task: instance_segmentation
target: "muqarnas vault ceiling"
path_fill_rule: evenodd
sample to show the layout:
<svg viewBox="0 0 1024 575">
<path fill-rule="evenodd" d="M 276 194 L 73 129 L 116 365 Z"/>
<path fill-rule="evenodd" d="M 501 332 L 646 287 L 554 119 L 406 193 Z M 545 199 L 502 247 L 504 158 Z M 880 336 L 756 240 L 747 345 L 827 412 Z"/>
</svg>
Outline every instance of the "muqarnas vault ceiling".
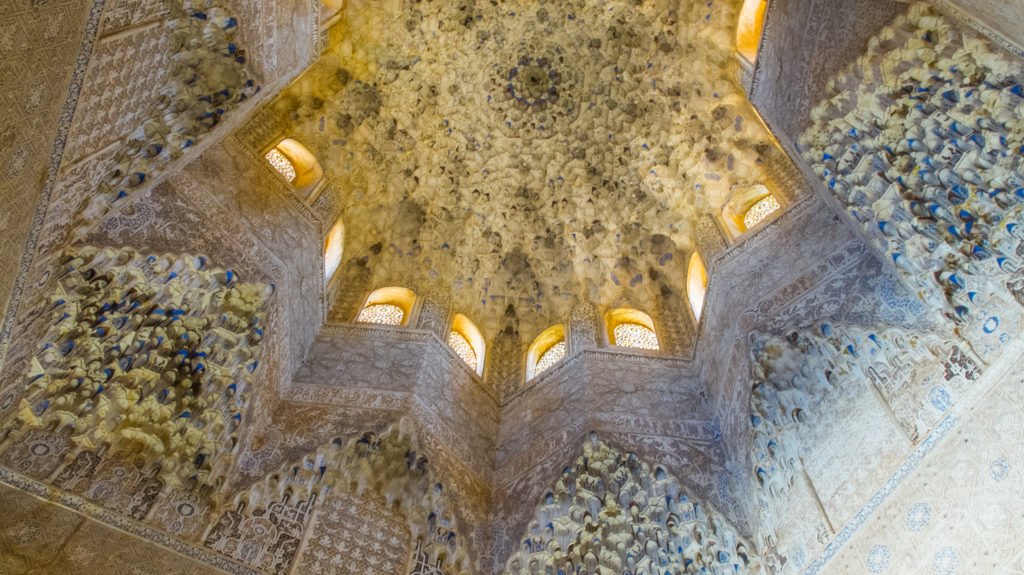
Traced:
<svg viewBox="0 0 1024 575">
<path fill-rule="evenodd" d="M 1004 225 L 1019 215 L 1019 127 L 978 125 L 974 139 L 933 132 L 936 151 L 956 142 L 998 159 L 1014 191 L 958 201 L 962 228 L 977 244 L 962 242 L 954 232 L 924 250 L 903 250 L 940 212 L 920 202 L 943 201 L 930 186 L 881 188 L 866 210 L 861 135 L 898 140 L 915 132 L 888 125 L 882 104 L 932 98 L 937 109 L 976 118 L 1022 99 L 1018 67 L 1004 79 L 991 67 L 1003 63 L 980 39 L 953 33 L 961 24 L 900 2 L 866 0 L 843 7 L 824 0 L 772 0 L 765 50 L 735 58 L 734 34 L 740 1 L 352 2 L 322 18 L 321 50 L 308 70 L 267 77 L 278 56 L 243 58 L 307 40 L 296 10 L 288 36 L 276 37 L 252 17 L 265 3 L 232 2 L 229 11 L 197 12 L 191 2 L 168 12 L 172 78 L 150 110 L 106 150 L 59 177 L 81 184 L 43 207 L 64 242 L 44 235 L 26 285 L 35 286 L 19 313 L 12 359 L 0 373 L 0 572 L 9 561 L 42 572 L 374 573 L 819 573 L 913 571 L 895 567 L 930 563 L 936 573 L 954 572 L 958 563 L 991 573 L 1024 559 L 986 552 L 998 537 L 1021 540 L 1010 526 L 998 527 L 992 508 L 1014 515 L 1020 468 L 1019 379 L 1002 378 L 1020 352 L 1018 238 Z M 804 181 L 762 126 L 739 85 L 777 84 L 810 121 L 808 139 L 781 126 L 779 115 L 758 103 L 786 149 L 807 154 Z M 959 440 L 945 442 L 953 457 L 927 455 L 949 430 L 997 421 L 965 412 L 992 385 L 1004 386 L 1006 414 L 965 450 Z M 869 50 L 830 84 L 816 80 L 844 58 L 809 49 L 808 38 L 859 29 Z M 822 93 L 817 109 L 771 68 L 783 6 L 801 78 Z M 962 44 L 977 65 L 977 81 L 923 55 L 960 53 Z M 902 74 L 966 91 L 957 103 L 943 93 L 903 90 Z M 890 162 L 896 184 L 909 168 L 899 143 L 864 153 Z M 298 141 L 316 158 L 316 170 L 271 152 Z M 692 317 L 685 305 L 687 276 L 703 278 Z M 362 311 L 391 312 L 388 327 L 352 321 Z M 948 299 L 929 298 L 927 290 L 956 274 Z M 865 12 L 892 24 L 871 40 Z M 960 246 L 993 249 L 933 262 Z M 97 0 L 96 21 L 125 6 Z M 409 293 L 395 302 L 374 299 L 379 288 Z M 912 475 L 925 455 L 938 479 Z M 92 119 L 98 104 L 79 106 L 75 116 Z M 694 315 L 704 317 L 699 340 L 691 336 Z M 133 39 L 146 25 L 107 36 Z M 983 332 L 999 306 L 997 334 Z M 687 274 L 687 263 L 702 260 L 701 274 Z"/>
<path fill-rule="evenodd" d="M 261 150 L 288 135 L 306 144 L 322 162 L 331 185 L 321 202 L 336 202 L 346 223 L 346 273 L 364 275 L 371 287 L 393 284 L 454 294 L 456 305 L 492 334 L 514 316 L 534 333 L 567 315 L 568 307 L 581 300 L 607 305 L 623 300 L 649 308 L 665 293 L 681 293 L 698 211 L 720 205 L 733 188 L 763 183 L 765 163 L 783 160 L 737 87 L 731 39 L 735 5 L 650 0 L 642 2 L 353 2 L 328 35 L 334 41 L 315 65 L 251 124 L 250 145 Z"/>
</svg>

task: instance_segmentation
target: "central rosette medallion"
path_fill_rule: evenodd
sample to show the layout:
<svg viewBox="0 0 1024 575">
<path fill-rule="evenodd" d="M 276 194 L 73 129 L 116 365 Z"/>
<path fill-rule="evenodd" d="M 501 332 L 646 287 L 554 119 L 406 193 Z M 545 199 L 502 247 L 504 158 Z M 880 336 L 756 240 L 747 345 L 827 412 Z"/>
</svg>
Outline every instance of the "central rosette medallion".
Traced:
<svg viewBox="0 0 1024 575">
<path fill-rule="evenodd" d="M 507 89 L 510 96 L 518 102 L 526 106 L 545 106 L 550 103 L 557 103 L 559 96 L 559 86 L 560 76 L 559 72 L 551 67 L 550 59 L 525 57 L 520 59 L 518 66 L 512 68 L 508 73 L 508 81 Z"/>
</svg>

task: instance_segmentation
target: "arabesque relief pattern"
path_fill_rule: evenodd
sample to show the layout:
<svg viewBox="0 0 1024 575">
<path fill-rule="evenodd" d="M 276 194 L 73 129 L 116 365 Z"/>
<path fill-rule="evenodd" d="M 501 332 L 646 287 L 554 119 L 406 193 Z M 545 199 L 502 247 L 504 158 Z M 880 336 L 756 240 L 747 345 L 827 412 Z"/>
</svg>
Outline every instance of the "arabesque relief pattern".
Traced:
<svg viewBox="0 0 1024 575">
<path fill-rule="evenodd" d="M 310 528 L 311 536 L 296 563 L 296 572 L 314 575 L 363 575 L 369 573 L 402 574 L 408 559 L 408 551 L 411 547 L 409 531 L 402 516 L 387 507 L 383 498 L 368 491 L 358 494 L 336 491 L 323 501 Z"/>
<path fill-rule="evenodd" d="M 6 208 L 0 212 L 0 362 L 10 339 L 11 318 L 7 316 L 9 305 L 19 298 L 19 276 L 24 270 L 23 259 L 26 241 L 30 241 L 39 223 L 39 215 L 34 213 L 38 202 L 48 195 L 47 181 L 55 174 L 62 147 L 67 137 L 67 121 L 71 107 L 67 100 L 75 97 L 76 85 L 85 74 L 102 8 L 103 0 L 60 0 L 42 3 L 19 0 L 6 3 L 0 17 L 0 88 L 3 94 L 3 110 L 0 114 L 0 198 Z"/>
<path fill-rule="evenodd" d="M 286 574 L 298 564 L 307 573 L 361 573 L 391 565 L 390 573 L 418 573 L 417 566 L 429 566 L 428 574 L 465 575 L 477 572 L 469 558 L 450 494 L 420 447 L 412 420 L 403 419 L 386 427 L 381 433 L 363 432 L 349 438 L 336 437 L 312 453 L 279 466 L 247 488 L 225 498 L 206 489 L 162 481 L 151 467 L 110 451 L 82 451 L 47 484 L 14 478 L 17 483 L 57 494 L 80 511 L 98 514 L 105 521 L 225 571 L 240 574 Z M 2 446 L 3 464 L 31 473 L 32 469 L 17 466 L 18 459 L 31 455 L 59 464 L 63 458 L 57 451 L 44 452 L 38 437 L 25 437 L 29 453 L 9 444 Z M 42 478 L 53 475 L 51 466 L 45 469 Z M 5 481 L 13 480 L 5 471 Z"/>
<path fill-rule="evenodd" d="M 397 510 L 410 539 L 394 537 L 386 541 L 393 556 L 406 557 L 412 552 L 407 546 L 411 540 L 431 564 L 443 567 L 445 575 L 464 575 L 472 572 L 444 484 L 435 480 L 427 459 L 417 448 L 411 422 L 402 420 L 378 435 L 370 431 L 348 441 L 336 437 L 327 445 L 297 462 L 284 465 L 232 499 L 205 538 L 205 545 L 268 573 L 287 574 L 310 522 L 313 509 L 336 491 L 380 500 L 382 509 Z"/>
<path fill-rule="evenodd" d="M 90 196 L 88 203 L 76 217 L 71 240 L 82 240 L 94 226 L 148 180 L 152 179 L 196 144 L 198 140 L 220 122 L 226 113 L 256 93 L 260 89 L 245 71 L 245 52 L 232 40 L 239 27 L 239 21 L 218 5 L 194 6 L 189 3 L 168 5 L 172 16 L 160 24 L 168 29 L 171 44 L 168 79 L 161 88 L 154 110 L 116 147 L 106 176 Z"/>
</svg>

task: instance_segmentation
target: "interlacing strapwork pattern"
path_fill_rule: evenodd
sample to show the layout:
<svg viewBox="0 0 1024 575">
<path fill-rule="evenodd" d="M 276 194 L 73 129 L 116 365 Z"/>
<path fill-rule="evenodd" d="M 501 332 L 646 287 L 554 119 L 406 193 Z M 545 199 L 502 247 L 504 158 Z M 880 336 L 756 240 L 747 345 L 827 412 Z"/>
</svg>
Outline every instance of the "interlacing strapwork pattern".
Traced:
<svg viewBox="0 0 1024 575">
<path fill-rule="evenodd" d="M 567 353 L 567 346 L 565 341 L 560 341 L 544 352 L 537 362 L 535 370 L 535 375 L 539 375 L 544 372 L 563 359 L 564 359 Z"/>
<path fill-rule="evenodd" d="M 633 323 L 624 323 L 614 327 L 615 345 L 622 347 L 626 347 L 638 349 L 655 350 L 659 350 L 660 346 L 657 336 L 654 331 L 642 325 Z"/>
<path fill-rule="evenodd" d="M 653 469 L 634 454 L 621 452 L 598 440 L 592 433 L 580 457 L 563 471 L 554 488 L 545 495 L 518 544 L 518 549 L 505 564 L 504 575 L 531 575 L 536 573 L 661 575 L 666 574 L 700 573 L 714 575 L 760 573 L 758 560 L 749 544 L 741 539 L 727 519 L 689 493 L 678 480 L 659 467 Z"/>
<path fill-rule="evenodd" d="M 369 323 L 398 326 L 401 325 L 404 319 L 405 313 L 400 307 L 390 304 L 374 304 L 365 307 L 360 313 L 357 319 L 357 323 Z"/>
<path fill-rule="evenodd" d="M 472 368 L 476 370 L 478 358 L 473 348 L 466 338 L 458 332 L 452 331 L 448 340 L 448 344 L 465 363 Z"/>
<path fill-rule="evenodd" d="M 290 160 L 276 148 L 267 151 L 265 158 L 277 172 L 283 176 L 285 180 L 291 183 L 296 179 L 297 173 L 294 166 Z"/>
<path fill-rule="evenodd" d="M 759 224 L 772 214 L 779 210 L 781 206 L 776 198 L 772 195 L 768 195 L 751 206 L 744 216 L 744 226 L 749 229 Z"/>
</svg>

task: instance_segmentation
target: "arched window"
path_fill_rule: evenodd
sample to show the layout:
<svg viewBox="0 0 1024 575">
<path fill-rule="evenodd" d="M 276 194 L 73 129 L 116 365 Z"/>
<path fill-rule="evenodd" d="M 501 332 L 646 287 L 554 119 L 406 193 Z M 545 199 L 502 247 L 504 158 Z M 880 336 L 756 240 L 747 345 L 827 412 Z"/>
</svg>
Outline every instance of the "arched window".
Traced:
<svg viewBox="0 0 1024 575">
<path fill-rule="evenodd" d="M 692 255 L 688 266 L 687 279 L 687 293 L 695 318 L 699 321 L 701 316 L 708 284 L 708 278 L 706 268 L 703 260 L 699 253 L 695 251 Z"/>
<path fill-rule="evenodd" d="M 479 375 L 483 375 L 486 346 L 484 339 L 479 329 L 463 314 L 457 314 L 454 319 L 448 341 L 449 345 L 464 362 Z"/>
<path fill-rule="evenodd" d="M 316 158 L 307 148 L 294 139 L 286 138 L 279 142 L 265 154 L 265 158 L 281 177 L 291 185 L 299 197 L 309 203 L 314 199 L 314 193 L 323 176 L 323 170 Z"/>
<path fill-rule="evenodd" d="M 773 195 L 769 194 L 752 205 L 745 213 L 743 222 L 746 228 L 749 229 L 754 227 L 766 219 L 773 213 L 779 210 L 781 206 L 778 201 Z"/>
<path fill-rule="evenodd" d="M 533 342 L 528 350 L 526 376 L 527 381 L 531 380 L 546 371 L 566 357 L 568 350 L 565 335 L 564 325 L 559 324 L 551 327 L 540 334 Z"/>
<path fill-rule="evenodd" d="M 660 346 L 653 320 L 648 314 L 632 309 L 621 308 L 609 311 L 605 317 L 605 321 L 608 334 L 608 340 L 611 345 L 636 349 L 659 350 Z"/>
<path fill-rule="evenodd" d="M 378 289 L 371 293 L 356 319 L 357 323 L 369 323 L 398 326 L 407 325 L 415 300 L 415 294 L 410 290 L 400 287 L 387 287 Z"/>
<path fill-rule="evenodd" d="M 735 192 L 723 208 L 722 217 L 729 236 L 734 240 L 764 222 L 773 214 L 781 209 L 781 205 L 776 197 L 763 185 L 756 185 Z"/>
<path fill-rule="evenodd" d="M 749 63 L 753 64 L 756 60 L 763 31 L 765 14 L 768 0 L 745 0 L 740 12 L 739 22 L 737 28 L 736 45 L 738 53 Z"/>
<path fill-rule="evenodd" d="M 340 265 L 342 261 L 344 244 L 345 225 L 340 217 L 332 227 L 325 238 L 324 253 L 325 269 L 325 279 L 329 282 Z"/>
</svg>

